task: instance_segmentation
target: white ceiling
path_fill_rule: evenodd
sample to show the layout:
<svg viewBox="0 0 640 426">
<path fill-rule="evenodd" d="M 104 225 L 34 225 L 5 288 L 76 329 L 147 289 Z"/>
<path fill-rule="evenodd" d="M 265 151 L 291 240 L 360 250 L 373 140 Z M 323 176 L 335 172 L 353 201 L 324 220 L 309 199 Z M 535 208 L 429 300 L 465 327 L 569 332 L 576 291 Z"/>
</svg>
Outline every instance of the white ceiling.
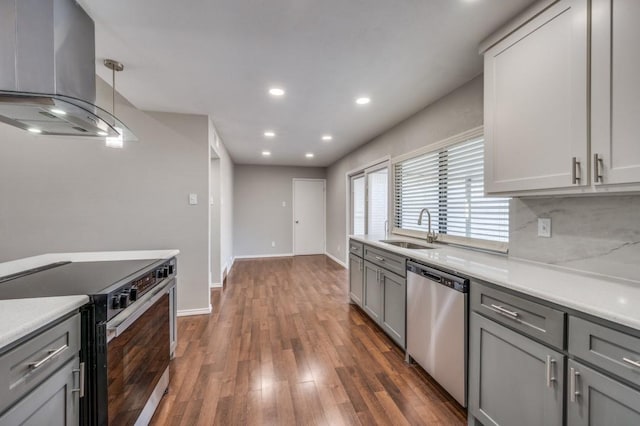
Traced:
<svg viewBox="0 0 640 426">
<path fill-rule="evenodd" d="M 140 109 L 210 115 L 235 162 L 242 164 L 263 164 L 327 166 L 358 146 L 482 72 L 482 61 L 476 50 L 479 42 L 534 0 L 136 0 L 79 0 L 96 23 L 97 73 L 110 82 L 110 71 L 102 66 L 102 58 L 112 58 L 125 63 L 125 71 L 118 74 L 116 83 L 119 91 Z M 275 99 L 266 92 L 271 85 L 286 89 L 284 98 Z M 368 106 L 358 106 L 353 102 L 359 95 L 368 95 L 372 100 Z M 274 130 L 278 136 L 269 140 L 262 135 L 265 130 Z M 320 141 L 325 132 L 334 136 L 331 142 Z M 260 155 L 265 148 L 273 153 L 267 160 Z M 307 151 L 315 153 L 314 159 L 304 158 Z"/>
</svg>

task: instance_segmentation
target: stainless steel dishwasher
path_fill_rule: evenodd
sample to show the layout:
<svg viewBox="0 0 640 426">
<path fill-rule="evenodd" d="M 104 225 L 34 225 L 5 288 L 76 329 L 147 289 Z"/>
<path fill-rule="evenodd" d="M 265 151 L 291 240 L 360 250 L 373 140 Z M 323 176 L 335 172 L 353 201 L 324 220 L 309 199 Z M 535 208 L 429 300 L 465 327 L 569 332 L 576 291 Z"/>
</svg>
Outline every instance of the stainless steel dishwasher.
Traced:
<svg viewBox="0 0 640 426">
<path fill-rule="evenodd" d="M 467 404 L 467 315 L 469 280 L 413 261 L 407 261 L 407 352 L 408 360 L 413 359 L 465 408 Z"/>
</svg>

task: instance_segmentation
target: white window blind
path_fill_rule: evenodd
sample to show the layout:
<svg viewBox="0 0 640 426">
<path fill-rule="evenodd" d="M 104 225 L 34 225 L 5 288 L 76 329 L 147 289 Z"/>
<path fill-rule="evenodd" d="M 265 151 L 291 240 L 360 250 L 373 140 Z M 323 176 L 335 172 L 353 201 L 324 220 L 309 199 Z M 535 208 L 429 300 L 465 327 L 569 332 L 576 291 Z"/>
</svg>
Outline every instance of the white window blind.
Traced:
<svg viewBox="0 0 640 426">
<path fill-rule="evenodd" d="M 388 212 L 388 170 L 386 166 L 385 168 L 371 172 L 366 174 L 368 180 L 367 184 L 368 196 L 368 212 L 367 233 L 373 235 L 384 235 L 386 231 L 386 224 Z"/>
<path fill-rule="evenodd" d="M 365 190 L 365 179 L 364 175 L 363 175 L 352 178 L 352 227 L 353 225 L 352 234 L 365 234 L 365 201 L 366 197 Z"/>
<path fill-rule="evenodd" d="M 394 227 L 406 230 L 427 231 L 426 213 L 421 227 L 417 224 L 420 211 L 426 207 L 431 214 L 433 231 L 441 234 L 476 239 L 508 242 L 509 199 L 485 197 L 483 183 L 484 139 L 478 138 L 453 145 L 434 152 L 424 154 L 396 163 L 395 167 L 394 202 Z"/>
</svg>

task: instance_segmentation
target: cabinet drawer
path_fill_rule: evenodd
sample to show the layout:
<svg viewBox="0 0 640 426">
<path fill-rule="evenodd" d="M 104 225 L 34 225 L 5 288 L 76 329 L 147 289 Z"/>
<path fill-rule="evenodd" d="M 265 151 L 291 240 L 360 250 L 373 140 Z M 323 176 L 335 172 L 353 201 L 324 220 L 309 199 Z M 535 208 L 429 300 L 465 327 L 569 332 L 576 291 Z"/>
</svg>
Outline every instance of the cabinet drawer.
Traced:
<svg viewBox="0 0 640 426">
<path fill-rule="evenodd" d="M 590 322 L 581 318 L 569 316 L 569 352 L 585 361 L 602 368 L 640 387 L 640 338 Z"/>
<path fill-rule="evenodd" d="M 349 252 L 358 256 L 361 257 L 363 256 L 363 244 L 359 242 L 352 240 L 350 240 L 349 245 Z"/>
<path fill-rule="evenodd" d="M 565 314 L 552 308 L 488 287 L 472 281 L 471 288 L 471 303 L 472 309 L 500 323 L 504 324 L 530 336 L 540 340 L 560 349 L 564 349 L 564 328 Z"/>
<path fill-rule="evenodd" d="M 80 315 L 77 314 L 44 331 L 4 354 L 0 358 L 0 375 L 3 379 L 0 389 L 0 412 L 2 412 L 14 402 L 36 387 L 60 367 L 74 357 L 78 355 L 80 347 Z"/>
<path fill-rule="evenodd" d="M 398 255 L 379 249 L 364 245 L 364 258 L 369 261 L 381 267 L 391 271 L 403 277 L 406 277 L 406 259 L 404 256 Z"/>
</svg>

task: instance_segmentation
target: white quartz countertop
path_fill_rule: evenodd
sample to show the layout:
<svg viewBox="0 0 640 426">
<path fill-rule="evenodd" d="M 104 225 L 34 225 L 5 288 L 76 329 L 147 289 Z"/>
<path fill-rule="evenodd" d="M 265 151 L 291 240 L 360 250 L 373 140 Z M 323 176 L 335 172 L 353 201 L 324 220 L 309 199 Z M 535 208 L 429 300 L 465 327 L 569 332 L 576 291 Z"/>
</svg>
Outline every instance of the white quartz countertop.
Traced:
<svg viewBox="0 0 640 426">
<path fill-rule="evenodd" d="M 0 348 L 4 347 L 89 302 L 89 297 L 85 295 L 70 295 L 72 296 L 51 297 L 5 300 L 0 300 Z M 167 250 L 110 251 L 102 252 L 52 253 L 0 263 L 0 278 L 6 276 L 58 262 L 68 261 L 77 262 L 159 259 L 169 259 L 179 254 L 179 250 Z"/>
<path fill-rule="evenodd" d="M 401 240 L 426 243 L 422 240 L 402 236 L 378 237 L 363 235 L 352 235 L 352 239 L 393 252 L 437 267 L 441 267 L 460 274 L 488 282 L 620 324 L 640 330 L 640 281 L 628 281 L 564 269 L 543 264 L 510 258 L 506 256 L 481 252 L 442 244 L 426 244 L 437 248 L 424 250 L 406 249 L 381 242 L 378 240 Z"/>
<path fill-rule="evenodd" d="M 79 295 L 77 296 L 67 296 L 23 299 L 9 300 L 0 300 L 0 349 L 50 323 L 89 302 L 89 297 L 85 295 Z"/>
</svg>

